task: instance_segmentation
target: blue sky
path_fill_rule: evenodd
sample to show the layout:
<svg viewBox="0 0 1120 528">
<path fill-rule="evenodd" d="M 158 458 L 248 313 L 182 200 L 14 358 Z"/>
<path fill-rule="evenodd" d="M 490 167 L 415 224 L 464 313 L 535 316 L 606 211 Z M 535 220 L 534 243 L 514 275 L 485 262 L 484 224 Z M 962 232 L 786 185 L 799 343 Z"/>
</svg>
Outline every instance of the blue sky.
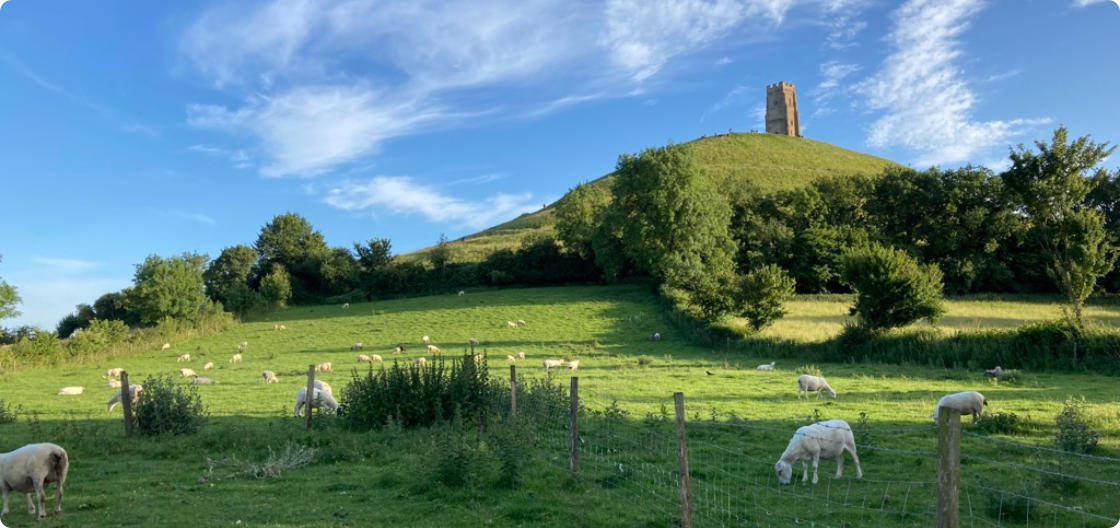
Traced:
<svg viewBox="0 0 1120 528">
<path fill-rule="evenodd" d="M 294 210 L 309 218 L 333 246 L 388 236 L 399 253 L 432 244 L 442 232 L 454 239 L 550 203 L 572 186 L 611 171 L 618 154 L 719 132 L 761 129 L 765 85 L 783 79 L 797 86 L 804 136 L 916 166 L 978 164 L 1001 168 L 1010 145 L 1048 137 L 1058 123 L 1099 140 L 1120 141 L 1120 76 L 1114 51 L 1120 48 L 1120 8 L 1106 0 L 603 0 L 340 1 L 290 0 L 207 2 L 8 0 L 0 9 L 0 275 L 20 289 L 23 316 L 0 324 L 52 326 L 76 304 L 128 285 L 135 265 L 149 254 L 171 255 L 190 250 L 217 256 L 223 247 L 254 241 L 260 227 L 276 214 Z"/>
</svg>

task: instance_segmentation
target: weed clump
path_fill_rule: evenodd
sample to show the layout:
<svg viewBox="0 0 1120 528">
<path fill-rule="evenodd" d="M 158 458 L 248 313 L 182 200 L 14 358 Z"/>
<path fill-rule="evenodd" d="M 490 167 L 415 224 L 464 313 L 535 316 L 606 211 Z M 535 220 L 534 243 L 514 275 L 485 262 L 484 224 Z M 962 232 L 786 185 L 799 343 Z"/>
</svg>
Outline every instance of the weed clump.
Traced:
<svg viewBox="0 0 1120 528">
<path fill-rule="evenodd" d="M 1021 430 L 1025 425 L 1017 414 L 1010 412 L 997 412 L 982 414 L 977 422 L 977 428 L 990 434 L 1012 434 Z"/>
<path fill-rule="evenodd" d="M 21 407 L 12 408 L 11 404 L 7 403 L 2 399 L 0 399 L 0 425 L 5 424 L 14 423 L 17 421 L 19 413 L 22 411 Z"/>
<path fill-rule="evenodd" d="M 136 405 L 135 412 L 137 430 L 143 434 L 153 436 L 168 434 L 193 434 L 200 430 L 207 417 L 196 386 L 176 384 L 171 377 L 149 377 L 143 383 L 144 388 Z"/>
<path fill-rule="evenodd" d="M 822 376 L 822 371 L 818 366 L 810 364 L 811 365 L 803 365 L 795 370 L 795 374 L 801 375 L 802 374 L 807 374 L 819 377 Z"/>
</svg>

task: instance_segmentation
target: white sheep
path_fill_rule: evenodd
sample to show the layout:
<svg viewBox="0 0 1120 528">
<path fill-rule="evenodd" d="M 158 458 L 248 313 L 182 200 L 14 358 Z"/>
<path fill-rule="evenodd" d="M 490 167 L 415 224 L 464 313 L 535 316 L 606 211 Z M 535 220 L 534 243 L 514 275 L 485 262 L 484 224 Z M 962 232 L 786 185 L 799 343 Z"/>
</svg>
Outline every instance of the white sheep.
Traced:
<svg viewBox="0 0 1120 528">
<path fill-rule="evenodd" d="M 315 372 L 333 372 L 333 362 L 323 362 L 315 365 Z"/>
<path fill-rule="evenodd" d="M 546 370 L 550 370 L 552 368 L 556 368 L 560 367 L 564 365 L 564 361 L 561 359 L 547 359 L 543 361 L 543 366 Z"/>
<path fill-rule="evenodd" d="M 266 384 L 277 383 L 279 382 L 277 375 L 273 371 L 269 370 L 262 370 L 262 378 L 265 380 Z"/>
<path fill-rule="evenodd" d="M 793 464 L 800 459 L 803 464 L 803 483 L 808 479 L 807 460 L 812 460 L 813 470 L 812 484 L 818 483 L 818 464 L 820 459 L 837 459 L 837 470 L 835 478 L 842 477 L 843 461 L 843 451 L 847 450 L 851 455 L 856 466 L 856 478 L 862 478 L 862 473 L 851 428 L 845 420 L 833 419 L 798 428 L 789 444 L 775 465 L 775 471 L 780 484 L 789 484 L 792 474 Z"/>
<path fill-rule="evenodd" d="M 472 337 L 468 339 L 468 344 L 473 347 L 479 345 L 479 343 L 478 339 Z"/>
<path fill-rule="evenodd" d="M 121 386 L 121 381 L 116 379 L 112 379 L 108 380 L 108 387 L 111 388 L 120 388 Z"/>
<path fill-rule="evenodd" d="M 660 333 L 656 332 L 651 335 L 650 340 L 653 341 L 660 341 L 661 337 Z"/>
<path fill-rule="evenodd" d="M 399 354 L 405 351 L 405 347 L 403 345 L 399 345 L 395 347 L 394 346 L 393 353 L 395 354 Z"/>
<path fill-rule="evenodd" d="M 126 369 L 122 368 L 111 368 L 106 371 L 105 378 L 120 378 L 121 374 Z"/>
<path fill-rule="evenodd" d="M 209 370 L 213 369 L 215 365 L 214 364 L 213 362 L 207 362 L 203 367 L 204 370 Z"/>
<path fill-rule="evenodd" d="M 989 377 L 991 377 L 999 379 L 1004 375 L 1004 371 L 1001 367 L 997 365 L 992 369 L 985 370 L 985 374 Z"/>
<path fill-rule="evenodd" d="M 464 290 L 460 290 L 459 292 L 458 290 L 458 296 L 461 296 L 465 295 L 465 291 Z"/>
<path fill-rule="evenodd" d="M 350 303 L 347 302 L 342 305 L 342 309 L 349 309 L 350 307 Z"/>
<path fill-rule="evenodd" d="M 163 343 L 161 350 L 167 350 L 171 348 L 171 344 L 169 343 Z"/>
<path fill-rule="evenodd" d="M 189 354 L 183 354 L 178 356 L 177 361 L 178 362 L 187 362 L 191 361 L 191 355 Z"/>
<path fill-rule="evenodd" d="M 144 390 L 141 384 L 129 384 L 129 392 L 131 395 L 131 403 L 135 404 L 139 399 L 140 395 Z M 121 402 L 123 389 L 117 391 L 107 402 L 107 412 L 112 412 L 113 408 Z"/>
<path fill-rule="evenodd" d="M 360 362 L 372 362 L 372 358 L 368 355 L 363 354 L 359 354 L 358 356 L 357 354 L 357 361 Z"/>
<path fill-rule="evenodd" d="M 313 385 L 315 389 L 322 391 L 329 395 L 333 396 L 333 390 L 331 386 L 327 382 L 317 379 L 313 380 Z"/>
<path fill-rule="evenodd" d="M 69 464 L 67 452 L 61 447 L 52 443 L 37 443 L 27 445 L 7 453 L 0 453 L 0 490 L 2 490 L 2 507 L 0 515 L 7 515 L 9 511 L 8 497 L 9 491 L 25 493 L 29 514 L 36 514 L 36 509 L 31 497 L 32 491 L 36 495 L 38 511 L 37 520 L 43 520 L 47 516 L 44 501 L 46 490 L 50 483 L 56 483 L 56 504 L 54 510 L 56 514 L 61 513 L 62 509 L 63 486 L 67 477 Z"/>
<path fill-rule="evenodd" d="M 440 350 L 437 346 L 433 345 L 427 345 L 427 349 L 429 353 L 438 353 L 441 351 Z"/>
<path fill-rule="evenodd" d="M 195 377 L 192 382 L 192 384 L 197 385 L 215 385 L 220 383 L 216 380 L 205 377 Z"/>
<path fill-rule="evenodd" d="M 945 395 L 940 399 L 934 409 L 934 411 L 930 416 L 937 423 L 941 406 L 959 410 L 962 415 L 972 415 L 972 422 L 976 423 L 983 411 L 983 407 L 988 405 L 987 401 L 981 393 L 974 391 L 967 391 Z"/>
<path fill-rule="evenodd" d="M 520 351 L 515 354 L 515 355 L 517 359 L 522 360 L 526 358 L 525 352 L 521 351 Z"/>
<path fill-rule="evenodd" d="M 229 363 L 241 363 L 243 358 L 241 353 L 235 353 L 237 354 L 233 354 L 229 360 Z"/>
<path fill-rule="evenodd" d="M 802 373 L 797 380 L 799 389 L 798 392 L 798 399 L 800 399 L 803 392 L 808 400 L 808 392 L 817 392 L 817 399 L 819 399 L 822 391 L 826 392 L 831 397 L 836 398 L 836 392 L 830 387 L 825 378 Z"/>
<path fill-rule="evenodd" d="M 569 370 L 573 371 L 578 369 L 579 365 L 579 360 L 573 360 L 568 362 L 568 366 Z"/>
<path fill-rule="evenodd" d="M 249 343 L 246 341 L 242 341 L 242 342 L 238 344 L 237 349 L 240 351 L 244 351 L 248 349 Z"/>
<path fill-rule="evenodd" d="M 363 343 L 361 342 L 353 342 L 350 348 L 353 351 L 357 350 L 361 350 L 363 347 Z"/>
<path fill-rule="evenodd" d="M 516 328 L 517 326 L 517 324 L 512 321 L 507 320 L 507 322 L 506 324 L 507 328 Z"/>
<path fill-rule="evenodd" d="M 68 386 L 59 388 L 58 395 L 81 395 L 84 391 L 84 387 L 80 386 Z"/>
<path fill-rule="evenodd" d="M 182 377 L 198 377 L 197 373 L 192 369 L 188 368 L 179 368 L 179 375 Z"/>
<path fill-rule="evenodd" d="M 516 322 L 517 326 L 522 326 L 526 325 L 526 324 L 525 320 L 521 319 L 516 320 Z"/>
<path fill-rule="evenodd" d="M 427 362 L 426 358 L 422 357 L 418 357 L 414 360 L 417 365 L 424 366 Z"/>
<path fill-rule="evenodd" d="M 515 362 L 517 359 L 515 356 L 511 355 L 507 355 L 507 360 L 511 362 Z"/>
<path fill-rule="evenodd" d="M 370 362 L 382 362 L 383 360 L 382 356 L 377 354 L 373 354 L 369 356 L 370 360 Z"/>
<path fill-rule="evenodd" d="M 339 405 L 332 394 L 316 388 L 313 394 L 314 397 L 310 404 L 312 408 L 325 408 L 330 411 L 337 414 L 339 409 Z M 301 387 L 297 392 L 294 413 L 296 417 L 300 417 L 300 411 L 303 406 L 308 403 L 307 398 L 307 387 Z"/>
<path fill-rule="evenodd" d="M 482 354 L 475 354 L 472 358 L 475 363 L 481 363 L 484 359 Z"/>
<path fill-rule="evenodd" d="M 430 337 L 426 335 L 424 335 L 423 337 L 422 335 L 421 341 L 426 344 L 430 344 Z"/>
<path fill-rule="evenodd" d="M 771 371 L 775 369 L 776 362 L 773 361 L 768 364 L 761 364 L 756 367 L 756 370 L 763 371 Z"/>
</svg>

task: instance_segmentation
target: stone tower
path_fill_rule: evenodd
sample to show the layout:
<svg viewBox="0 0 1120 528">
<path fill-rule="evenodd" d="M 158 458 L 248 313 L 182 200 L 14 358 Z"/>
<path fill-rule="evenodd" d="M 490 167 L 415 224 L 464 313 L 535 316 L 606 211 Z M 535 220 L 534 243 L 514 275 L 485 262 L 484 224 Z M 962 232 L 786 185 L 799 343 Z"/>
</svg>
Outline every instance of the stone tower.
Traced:
<svg viewBox="0 0 1120 528">
<path fill-rule="evenodd" d="M 766 125 L 766 133 L 780 134 L 795 137 L 801 137 L 795 89 L 793 84 L 782 81 L 775 84 L 767 86 Z"/>
</svg>

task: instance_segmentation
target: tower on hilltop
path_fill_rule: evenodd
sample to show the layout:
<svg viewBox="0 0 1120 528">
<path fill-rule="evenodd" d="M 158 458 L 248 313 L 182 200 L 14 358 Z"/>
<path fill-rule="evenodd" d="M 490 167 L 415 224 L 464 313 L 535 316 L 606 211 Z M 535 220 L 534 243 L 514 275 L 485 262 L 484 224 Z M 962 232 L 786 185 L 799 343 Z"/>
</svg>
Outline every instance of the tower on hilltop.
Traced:
<svg viewBox="0 0 1120 528">
<path fill-rule="evenodd" d="M 794 137 L 801 137 L 795 89 L 793 84 L 782 81 L 767 86 L 767 97 L 765 125 L 767 133 L 779 134 Z"/>
</svg>

